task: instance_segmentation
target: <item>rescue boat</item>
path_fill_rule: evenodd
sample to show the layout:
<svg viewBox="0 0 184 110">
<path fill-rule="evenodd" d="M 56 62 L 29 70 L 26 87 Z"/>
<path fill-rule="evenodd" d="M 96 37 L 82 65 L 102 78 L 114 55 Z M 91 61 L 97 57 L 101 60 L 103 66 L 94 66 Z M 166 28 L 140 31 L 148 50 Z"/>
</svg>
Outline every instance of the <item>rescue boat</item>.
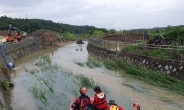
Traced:
<svg viewBox="0 0 184 110">
<path fill-rule="evenodd" d="M 79 40 L 75 43 L 78 44 L 83 44 L 85 43 L 81 41 L 83 40 Z"/>
</svg>

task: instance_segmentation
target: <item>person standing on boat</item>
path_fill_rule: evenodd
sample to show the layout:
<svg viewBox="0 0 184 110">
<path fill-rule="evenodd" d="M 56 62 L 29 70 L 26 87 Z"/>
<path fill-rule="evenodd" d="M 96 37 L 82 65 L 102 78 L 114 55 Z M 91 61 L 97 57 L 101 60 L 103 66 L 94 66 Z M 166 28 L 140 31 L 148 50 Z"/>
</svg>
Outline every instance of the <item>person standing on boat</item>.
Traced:
<svg viewBox="0 0 184 110">
<path fill-rule="evenodd" d="M 94 100 L 93 105 L 95 109 L 96 107 L 96 110 L 106 110 L 107 108 L 106 95 L 101 89 L 99 86 L 97 86 L 93 89 L 96 93 L 94 97 Z"/>
</svg>

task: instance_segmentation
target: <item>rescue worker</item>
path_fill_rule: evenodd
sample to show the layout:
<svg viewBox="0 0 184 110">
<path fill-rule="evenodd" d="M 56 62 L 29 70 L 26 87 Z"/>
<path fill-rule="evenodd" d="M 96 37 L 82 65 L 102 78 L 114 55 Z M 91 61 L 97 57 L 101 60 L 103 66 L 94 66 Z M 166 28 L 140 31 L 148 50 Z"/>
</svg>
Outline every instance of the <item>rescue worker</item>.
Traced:
<svg viewBox="0 0 184 110">
<path fill-rule="evenodd" d="M 99 86 L 97 86 L 93 89 L 96 93 L 94 97 L 94 100 L 93 105 L 96 110 L 106 110 L 107 108 L 106 95 L 101 89 Z"/>
<path fill-rule="evenodd" d="M 52 38 L 50 38 L 50 43 L 52 46 Z"/>
<path fill-rule="evenodd" d="M 140 108 L 140 104 L 138 103 L 133 103 L 133 110 L 142 110 Z"/>
<path fill-rule="evenodd" d="M 86 106 L 88 103 L 88 106 L 90 102 L 91 102 L 89 97 L 86 95 L 87 91 L 88 90 L 84 87 L 81 87 L 79 91 L 81 95 L 78 97 L 72 106 L 73 110 L 86 110 Z"/>
<path fill-rule="evenodd" d="M 109 101 L 108 105 L 107 110 L 123 110 L 123 108 L 122 107 L 117 105 L 114 100 L 109 100 Z"/>
</svg>

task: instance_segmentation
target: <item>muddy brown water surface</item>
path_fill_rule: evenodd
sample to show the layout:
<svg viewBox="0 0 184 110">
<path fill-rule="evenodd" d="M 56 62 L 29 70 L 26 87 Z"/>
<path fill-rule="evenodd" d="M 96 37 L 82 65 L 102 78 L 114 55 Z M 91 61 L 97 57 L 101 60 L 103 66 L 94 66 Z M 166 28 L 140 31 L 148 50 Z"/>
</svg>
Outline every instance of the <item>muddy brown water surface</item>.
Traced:
<svg viewBox="0 0 184 110">
<path fill-rule="evenodd" d="M 134 79 L 130 77 L 125 77 L 117 72 L 108 70 L 102 67 L 100 68 L 90 68 L 86 66 L 83 67 L 76 64 L 75 61 L 86 62 L 89 55 L 86 49 L 87 43 L 86 41 L 82 47 L 74 43 L 68 45 L 58 49 L 54 50 L 40 50 L 22 58 L 16 62 L 16 66 L 15 70 L 11 72 L 11 79 L 15 86 L 11 93 L 12 93 L 12 101 L 11 105 L 14 110 L 62 110 L 68 110 L 71 100 L 79 95 L 79 91 L 80 85 L 76 82 L 78 82 L 74 75 L 78 74 L 82 74 L 92 79 L 100 85 L 102 89 L 107 93 L 107 101 L 114 99 L 118 105 L 120 105 L 126 110 L 132 110 L 132 102 L 139 102 L 142 110 L 183 110 L 184 106 L 184 96 L 159 88 L 150 85 L 140 81 Z M 46 70 L 39 70 L 40 68 L 35 65 L 40 60 L 39 58 L 44 54 L 48 54 L 54 66 L 53 67 L 46 68 Z M 95 93 L 92 88 L 88 88 L 88 96 L 93 97 Z M 73 75 L 62 75 L 66 72 L 63 71 L 70 71 Z M 62 69 L 58 69 L 61 65 Z"/>
</svg>

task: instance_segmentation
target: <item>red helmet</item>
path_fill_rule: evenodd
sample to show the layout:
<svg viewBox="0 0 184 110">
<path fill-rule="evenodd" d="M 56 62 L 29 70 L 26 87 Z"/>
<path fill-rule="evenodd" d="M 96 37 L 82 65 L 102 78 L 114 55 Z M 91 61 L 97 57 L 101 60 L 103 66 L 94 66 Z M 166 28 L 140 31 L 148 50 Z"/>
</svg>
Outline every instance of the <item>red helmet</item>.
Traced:
<svg viewBox="0 0 184 110">
<path fill-rule="evenodd" d="M 85 87 L 81 87 L 80 90 L 81 95 L 82 94 L 86 94 L 87 93 L 87 89 Z"/>
</svg>

